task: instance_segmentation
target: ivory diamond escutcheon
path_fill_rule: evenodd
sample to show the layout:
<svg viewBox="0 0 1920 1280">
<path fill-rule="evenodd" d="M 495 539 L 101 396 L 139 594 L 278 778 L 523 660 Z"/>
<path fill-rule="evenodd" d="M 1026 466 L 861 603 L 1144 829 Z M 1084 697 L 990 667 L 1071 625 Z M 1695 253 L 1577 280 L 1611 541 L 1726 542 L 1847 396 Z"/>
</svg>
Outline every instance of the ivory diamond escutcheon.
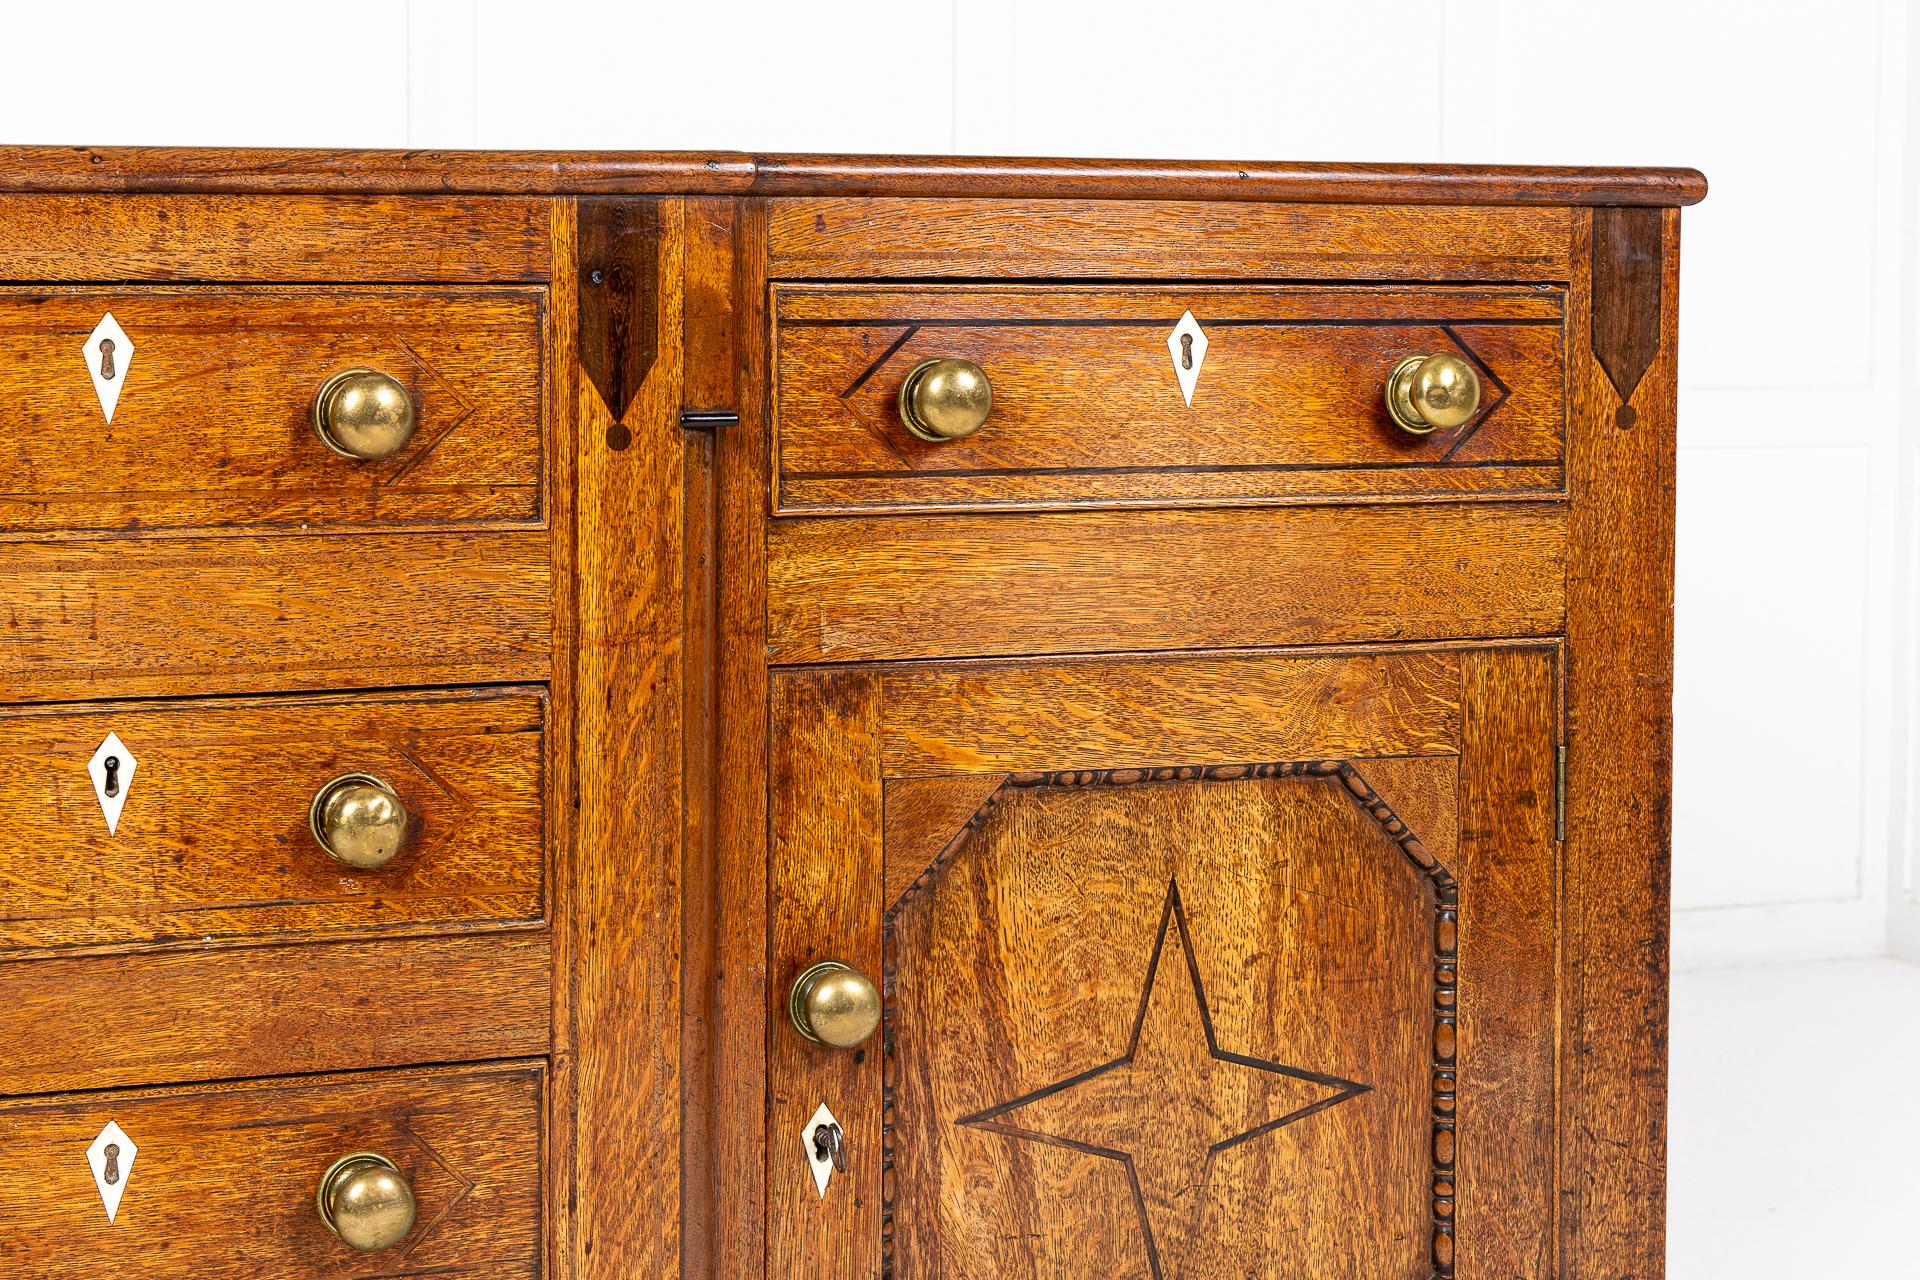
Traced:
<svg viewBox="0 0 1920 1280">
<path fill-rule="evenodd" d="M 87 1158 L 104 1208 L 110 1223 L 114 1222 L 128 1183 L 138 1147 L 115 1121 L 110 1121 L 88 1148 Z"/>
<path fill-rule="evenodd" d="M 1169 336 L 1167 342 L 1177 377 L 1187 405 L 1191 407 L 1196 386 L 1209 344 L 1208 339 L 1192 312 L 1187 310 Z"/>
<path fill-rule="evenodd" d="M 111 835 L 115 834 L 138 762 L 115 733 L 110 732 L 89 761 L 88 770 L 97 799 Z"/>
<path fill-rule="evenodd" d="M 800 1137 L 804 1153 L 811 1169 L 819 1195 L 824 1199 L 827 1187 L 835 1171 L 835 1162 L 832 1145 L 820 1131 L 827 1130 L 835 1141 L 839 1140 L 840 1126 L 824 1101 L 818 1107 L 802 1130 Z"/>
<path fill-rule="evenodd" d="M 104 315 L 87 339 L 82 354 L 106 420 L 111 423 L 135 350 L 133 343 L 110 311 Z"/>
</svg>

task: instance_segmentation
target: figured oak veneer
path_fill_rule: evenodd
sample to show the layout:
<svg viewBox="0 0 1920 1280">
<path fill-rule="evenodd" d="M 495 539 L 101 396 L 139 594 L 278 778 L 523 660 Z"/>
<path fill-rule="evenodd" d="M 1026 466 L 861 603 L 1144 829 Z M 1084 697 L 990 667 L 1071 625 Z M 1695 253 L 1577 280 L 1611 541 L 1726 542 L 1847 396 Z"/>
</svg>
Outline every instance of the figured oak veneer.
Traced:
<svg viewBox="0 0 1920 1280">
<path fill-rule="evenodd" d="M 1256 1280 L 1656 1280 L 1661 1274 L 1678 212 L 1706 190 L 1694 171 L 681 154 L 27 148 L 0 157 L 0 730 L 0 815 L 19 843 L 0 879 L 0 1269 L 9 1277 L 451 1276 L 465 1280 L 1060 1280 L 1228 1275 Z M 420 1196 L 420 1224 L 394 1251 L 356 1256 L 320 1226 L 312 1195 L 332 1159 L 368 1148 L 393 1156 Z M 319 382 L 353 364 L 388 368 L 414 397 L 421 429 L 396 458 L 365 466 L 327 453 L 305 419 Z M 313 787 L 352 768 L 385 776 L 417 820 L 416 842 L 379 873 L 329 864 L 304 827 Z M 984 430 L 938 446 L 905 433 L 892 403 L 908 367 L 929 355 L 981 361 L 998 395 Z M 858 968 L 886 994 L 881 1032 L 851 1052 L 806 1043 L 786 1023 L 787 984 L 823 958 Z M 1467 424 L 1418 439 L 1390 427 L 1380 396 L 1394 364 L 1438 350 L 1470 361 L 1486 394 Z M 110 309 L 138 349 L 112 422 L 102 417 L 80 345 Z M 113 1224 L 84 1153 L 111 1118 L 141 1144 Z M 86 763 L 110 729 L 142 763 L 108 836 Z M 819 1188 L 802 1131 L 823 1102 L 842 1127 L 844 1167 Z M 1209 341 L 1189 403 L 1166 339 L 1189 309 Z"/>
<path fill-rule="evenodd" d="M 50 1280 L 95 1280 L 104 1270 L 158 1280 L 254 1280 L 258 1277 L 307 1275 L 377 1280 L 400 1275 L 434 1275 L 469 1280 L 535 1280 L 542 1275 L 541 1115 L 547 1074 L 536 1061 L 491 1066 L 287 1080 L 0 1103 L 0 1269 Z M 361 1256 L 327 1231 L 314 1208 L 314 1188 L 334 1158 L 367 1149 L 393 1159 L 417 1198 L 416 1226 L 394 1250 Z M 106 1221 L 84 1157 L 46 1168 L 47 1151 L 82 1152 L 111 1117 L 138 1143 L 117 1220 Z M 32 1243 L 52 1234 L 63 1242 L 59 1252 L 41 1251 Z"/>
<path fill-rule="evenodd" d="M 1288 1275 L 1258 1261 L 1306 1254 L 1329 1276 L 1419 1275 L 1435 1247 L 1429 1182 L 1450 1179 L 1452 1160 L 1437 1161 L 1432 1134 L 1435 1036 L 1451 1036 L 1456 891 L 1450 874 L 1406 836 L 1429 869 L 1409 864 L 1393 834 L 1405 829 L 1353 766 L 1329 761 L 1215 771 L 1039 773 L 1003 789 L 941 866 L 892 904 L 887 915 L 892 1081 L 893 1251 L 897 1273 L 919 1277 L 1003 1274 L 1027 1263 L 1056 1276 Z M 983 902 L 1044 886 L 1056 910 L 1004 919 Z M 1050 864 L 1072 862 L 1075 889 L 1053 884 Z M 1260 832 L 1271 830 L 1284 855 L 1261 849 Z M 944 1016 L 956 1006 L 975 1012 L 964 1026 Z M 1133 1247 L 1088 1249 L 1090 1238 Z"/>
<path fill-rule="evenodd" d="M 1550 634 L 1562 625 L 1565 586 L 1565 525 L 1557 508 L 1473 503 L 1427 509 L 1318 507 L 1287 509 L 1011 514 L 984 521 L 961 516 L 781 520 L 768 532 L 768 657 L 777 663 L 1359 641 Z"/>
<path fill-rule="evenodd" d="M 30 146 L 10 149 L 0 189 L 36 192 L 198 192 L 475 194 L 554 193 L 565 195 L 828 195 L 962 196 L 981 193 L 1057 197 L 1159 194 L 1218 200 L 1663 206 L 1693 204 L 1705 196 L 1705 178 L 1694 169 L 1652 168 L 1049 159 L 674 152 L 251 149 L 70 147 Z"/>
<path fill-rule="evenodd" d="M 0 824 L 19 841 L 0 891 L 0 952 L 99 944 L 151 944 L 293 934 L 304 937 L 412 933 L 541 923 L 544 911 L 544 818 L 542 788 L 546 703 L 541 691 L 523 689 L 384 697 L 187 701 L 0 713 L 0 774 L 13 781 L 0 795 Z M 309 830 L 309 802 L 331 778 L 353 772 L 373 774 L 395 790 L 410 814 L 410 839 L 394 862 L 360 872 L 326 855 Z M 116 831 L 99 818 L 90 778 L 70 762 L 89 758 L 110 730 L 138 760 Z"/>
<path fill-rule="evenodd" d="M 257 526 L 413 526 L 537 520 L 541 513 L 541 297 L 538 292 L 363 289 L 145 289 L 46 293 L 0 290 L 0 358 L 10 370 L 0 420 L 8 466 L 0 481 L 0 531 Z M 323 444 L 311 424 L 314 395 L 331 374 L 352 367 L 372 367 L 398 378 L 416 404 L 415 436 L 398 454 L 373 464 L 340 457 Z M 82 348 L 94 326 L 110 312 L 135 345 L 131 363 L 116 372 L 122 389 L 111 423 L 105 422 L 81 370 Z"/>
<path fill-rule="evenodd" d="M 1567 280 L 1574 215 L 1569 209 L 1463 206 L 1288 205 L 1182 200 L 1177 194 L 1167 200 L 1079 200 L 816 198 L 773 201 L 769 214 L 769 269 L 777 278 L 826 279 L 885 277 L 1156 279 L 1558 281 Z M 875 233 L 887 227 L 912 227 L 908 234 Z"/>
<path fill-rule="evenodd" d="M 408 199 L 349 193 L 325 198 L 135 194 L 115 195 L 12 195 L 11 161 L 0 175 L 0 222 L 9 232 L 0 242 L 0 280 L 55 282 L 289 282 L 338 281 L 471 283 L 541 281 L 551 270 L 548 202 L 533 199 L 465 201 Z"/>
<path fill-rule="evenodd" d="M 0 1057 L 0 1096 L 539 1054 L 551 1048 L 551 938 L 543 930 L 506 933 L 166 951 L 146 954 L 8 960 L 0 965 L 0 1006 L 9 1010 L 6 1054 Z"/>
<path fill-rule="evenodd" d="M 1457 1256 L 1500 1257 L 1519 1274 L 1545 1277 L 1540 1256 L 1512 1249 L 1544 1231 L 1552 1098 L 1553 917 L 1540 909 L 1556 872 L 1551 800 L 1554 652 L 1550 647 L 1505 646 L 1320 657 L 1147 655 L 1068 662 L 1036 660 L 806 669 L 776 676 L 773 714 L 775 971 L 783 978 L 823 953 L 884 975 L 889 995 L 882 1053 L 840 1055 L 775 1036 L 775 1131 L 801 1125 L 811 1097 L 831 1096 L 851 1147 L 881 1142 L 885 1169 L 856 1168 L 857 1194 L 811 1211 L 811 1181 L 769 1152 L 775 1223 L 771 1274 L 799 1278 L 825 1252 L 854 1275 L 873 1269 L 930 1280 L 1024 1269 L 1060 1276 L 1289 1275 L 1302 1254 L 1326 1277 L 1451 1274 Z M 1071 684 L 1073 739 L 1029 713 Z M 924 740 L 946 728 L 981 750 L 927 750 Z M 1460 1210 L 1498 1203 L 1498 1223 Z"/>
<path fill-rule="evenodd" d="M 777 504 L 781 513 L 867 510 L 1298 501 L 1332 498 L 1549 496 L 1561 489 L 1564 375 L 1562 297 L 1541 291 L 1260 288 L 987 290 L 782 287 L 775 294 Z M 980 364 L 993 382 L 993 410 L 985 426 L 964 440 L 919 440 L 899 422 L 896 401 L 907 372 L 923 360 L 952 356 Z M 1484 385 L 1479 411 L 1459 427 L 1415 437 L 1392 424 L 1381 393 L 1394 367 L 1410 354 L 1454 354 L 1472 363 Z M 1191 404 L 1181 393 L 1168 336 L 1190 311 L 1207 343 L 1186 353 L 1196 380 Z"/>
<path fill-rule="evenodd" d="M 1363 654 L 1332 652 L 1275 663 L 1267 652 L 1175 653 L 1147 661 L 1131 656 L 896 665 L 882 671 L 888 748 L 881 761 L 886 776 L 903 778 L 966 773 L 1096 769 L 1122 756 L 1138 767 L 1174 767 L 1219 752 L 1243 760 L 1295 759 L 1321 754 L 1420 757 L 1453 754 L 1461 734 L 1460 659 L 1455 651 L 1429 649 Z"/>
<path fill-rule="evenodd" d="M 0 620 L 0 700 L 165 695 L 543 679 L 549 673 L 552 614 L 550 555 L 544 532 L 506 532 L 415 537 L 402 534 L 130 539 L 0 544 Z"/>
</svg>

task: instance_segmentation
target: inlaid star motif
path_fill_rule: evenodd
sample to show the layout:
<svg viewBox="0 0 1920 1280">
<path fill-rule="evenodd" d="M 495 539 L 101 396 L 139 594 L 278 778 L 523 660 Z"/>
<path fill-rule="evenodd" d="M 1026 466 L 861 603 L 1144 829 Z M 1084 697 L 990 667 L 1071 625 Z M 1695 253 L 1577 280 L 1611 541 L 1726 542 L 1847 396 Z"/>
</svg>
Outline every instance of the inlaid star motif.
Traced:
<svg viewBox="0 0 1920 1280">
<path fill-rule="evenodd" d="M 1127 1172 L 1153 1277 L 1159 1280 L 1183 1275 L 1183 1261 L 1193 1253 L 1217 1156 L 1226 1150 L 1266 1136 L 1370 1090 L 1368 1085 L 1227 1050 L 1218 1043 L 1176 880 L 1170 884 L 1129 1043 L 1121 1056 L 960 1120 L 956 1123 L 1120 1162 Z M 1185 982 L 1177 964 L 1168 965 L 1166 981 L 1160 981 L 1170 929 L 1176 929 Z"/>
</svg>

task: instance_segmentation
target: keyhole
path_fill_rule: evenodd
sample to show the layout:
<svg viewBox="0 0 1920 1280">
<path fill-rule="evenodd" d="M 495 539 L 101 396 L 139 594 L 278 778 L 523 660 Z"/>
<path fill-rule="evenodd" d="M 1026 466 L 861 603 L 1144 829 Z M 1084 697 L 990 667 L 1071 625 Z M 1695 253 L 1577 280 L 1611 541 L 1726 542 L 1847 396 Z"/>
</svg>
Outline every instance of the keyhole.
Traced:
<svg viewBox="0 0 1920 1280">
<path fill-rule="evenodd" d="M 822 1123 L 814 1129 L 813 1140 L 815 1159 L 823 1161 L 830 1160 L 835 1171 L 844 1172 L 846 1168 L 846 1154 L 843 1133 L 838 1123 Z"/>
<path fill-rule="evenodd" d="M 116 346 L 115 340 L 109 338 L 102 338 L 98 344 L 101 358 L 100 375 L 104 380 L 112 380 L 115 376 L 114 353 Z"/>
<path fill-rule="evenodd" d="M 1182 333 L 1181 338 L 1182 354 L 1182 369 L 1193 369 L 1193 335 L 1189 333 Z"/>
<path fill-rule="evenodd" d="M 104 1148 L 105 1162 L 103 1178 L 105 1183 L 110 1186 L 117 1184 L 121 1176 L 118 1161 L 120 1146 L 116 1143 L 110 1143 Z"/>
<path fill-rule="evenodd" d="M 120 787 L 118 775 L 121 763 L 118 756 L 108 756 L 104 762 L 104 771 L 105 775 L 104 792 L 107 797 L 116 797 L 119 793 Z"/>
</svg>

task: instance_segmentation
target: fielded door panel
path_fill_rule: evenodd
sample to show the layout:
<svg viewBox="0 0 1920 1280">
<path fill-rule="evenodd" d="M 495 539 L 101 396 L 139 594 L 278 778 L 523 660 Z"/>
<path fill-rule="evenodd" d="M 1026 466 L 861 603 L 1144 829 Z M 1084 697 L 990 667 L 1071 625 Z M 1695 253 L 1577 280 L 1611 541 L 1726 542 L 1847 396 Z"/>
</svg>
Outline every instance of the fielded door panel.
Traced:
<svg viewBox="0 0 1920 1280">
<path fill-rule="evenodd" d="M 776 1280 L 1168 1280 L 1205 1277 L 1383 1280 L 1549 1275 L 1554 1096 L 1554 651 L 1544 646 L 1462 649 L 1176 655 L 792 669 L 775 676 L 771 715 L 773 893 L 769 1273 Z M 853 1050 L 810 1044 L 788 1022 L 787 985 L 821 959 L 843 961 L 881 986 L 881 1030 Z M 823 1102 L 844 1131 L 845 1168 L 819 1190 L 802 1137 Z"/>
</svg>

